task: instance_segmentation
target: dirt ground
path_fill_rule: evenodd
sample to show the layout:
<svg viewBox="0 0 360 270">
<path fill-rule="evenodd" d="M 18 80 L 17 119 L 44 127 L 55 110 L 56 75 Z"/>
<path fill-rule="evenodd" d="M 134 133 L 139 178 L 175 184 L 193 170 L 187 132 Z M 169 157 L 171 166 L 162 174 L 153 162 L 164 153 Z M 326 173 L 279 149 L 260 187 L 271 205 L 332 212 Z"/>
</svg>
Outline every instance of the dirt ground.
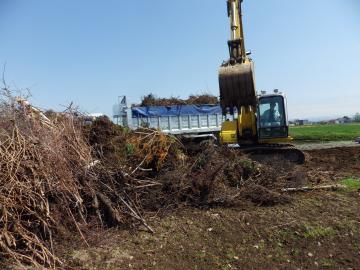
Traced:
<svg viewBox="0 0 360 270">
<path fill-rule="evenodd" d="M 100 230 L 89 239 L 87 247 L 80 239 L 69 239 L 68 243 L 56 243 L 63 254 L 63 259 L 74 269 L 360 269 L 360 190 L 346 190 L 334 191 L 318 191 L 289 194 L 291 199 L 289 203 L 264 207 L 250 201 L 245 200 L 234 207 L 225 208 L 219 207 L 204 209 L 186 207 L 160 215 L 154 212 L 147 220 L 155 230 L 154 235 L 144 231 L 124 229 Z M 360 147 L 346 147 L 306 151 L 307 161 L 305 165 L 293 165 L 271 160 L 262 162 L 274 165 L 272 181 L 282 183 L 289 187 L 298 187 L 306 185 L 317 185 L 337 183 L 346 177 L 360 179 Z"/>
<path fill-rule="evenodd" d="M 314 150 L 319 149 L 317 150 L 324 149 L 334 148 L 341 147 L 358 147 L 359 145 L 359 143 L 354 141 L 339 141 L 319 142 L 300 142 L 296 141 L 293 143 L 297 146 L 296 147 L 302 150 Z"/>
</svg>

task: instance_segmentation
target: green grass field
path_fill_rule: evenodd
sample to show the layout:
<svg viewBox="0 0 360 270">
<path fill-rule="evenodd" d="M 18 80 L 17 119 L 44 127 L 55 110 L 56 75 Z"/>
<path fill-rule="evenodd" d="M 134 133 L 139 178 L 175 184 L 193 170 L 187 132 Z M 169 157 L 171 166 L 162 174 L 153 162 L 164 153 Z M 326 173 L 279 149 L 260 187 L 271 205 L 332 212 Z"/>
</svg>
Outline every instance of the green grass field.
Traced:
<svg viewBox="0 0 360 270">
<path fill-rule="evenodd" d="M 324 125 L 302 126 L 290 127 L 290 135 L 297 141 L 339 141 L 354 140 L 355 138 L 360 137 L 360 124 L 332 124 L 330 125 Z"/>
</svg>

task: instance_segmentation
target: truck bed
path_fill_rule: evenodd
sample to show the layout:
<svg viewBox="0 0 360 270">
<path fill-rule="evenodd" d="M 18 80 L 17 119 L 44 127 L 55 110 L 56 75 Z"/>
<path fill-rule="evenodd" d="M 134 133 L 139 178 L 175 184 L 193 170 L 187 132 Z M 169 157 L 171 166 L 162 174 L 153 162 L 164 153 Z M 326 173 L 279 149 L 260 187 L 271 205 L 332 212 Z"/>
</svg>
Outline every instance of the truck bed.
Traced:
<svg viewBox="0 0 360 270">
<path fill-rule="evenodd" d="M 222 116 L 222 111 L 220 105 L 175 105 L 171 106 L 159 106 L 139 107 L 123 108 L 119 110 L 117 115 L 114 114 L 114 121 L 122 126 L 126 126 L 132 129 L 136 129 L 140 127 L 146 127 L 159 129 L 166 133 L 173 134 L 191 134 L 212 133 L 220 131 L 223 117 Z"/>
</svg>

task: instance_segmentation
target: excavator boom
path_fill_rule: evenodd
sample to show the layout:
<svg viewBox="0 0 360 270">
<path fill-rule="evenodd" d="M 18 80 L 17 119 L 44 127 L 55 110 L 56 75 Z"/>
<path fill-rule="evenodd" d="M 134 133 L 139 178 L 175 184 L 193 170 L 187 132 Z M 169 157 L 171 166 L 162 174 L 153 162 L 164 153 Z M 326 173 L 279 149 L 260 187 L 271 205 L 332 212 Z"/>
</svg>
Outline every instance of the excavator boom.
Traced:
<svg viewBox="0 0 360 270">
<path fill-rule="evenodd" d="M 252 61 L 248 56 L 245 49 L 245 44 L 242 20 L 241 4 L 243 0 L 227 0 L 228 15 L 230 22 L 231 38 L 228 42 L 229 52 L 230 56 L 229 60 L 223 63 L 219 70 L 220 100 L 224 115 L 228 110 L 232 111 L 234 107 L 239 109 L 243 106 L 256 106 L 256 96 L 254 74 L 254 65 Z"/>
<path fill-rule="evenodd" d="M 231 44 L 232 49 L 237 49 L 234 51 L 230 51 L 230 57 L 242 62 L 245 62 L 246 58 L 246 54 L 244 36 L 242 19 L 242 15 L 241 6 L 242 0 L 227 0 L 228 16 L 230 20 L 231 34 L 231 40 L 229 40 L 229 47 Z"/>
</svg>

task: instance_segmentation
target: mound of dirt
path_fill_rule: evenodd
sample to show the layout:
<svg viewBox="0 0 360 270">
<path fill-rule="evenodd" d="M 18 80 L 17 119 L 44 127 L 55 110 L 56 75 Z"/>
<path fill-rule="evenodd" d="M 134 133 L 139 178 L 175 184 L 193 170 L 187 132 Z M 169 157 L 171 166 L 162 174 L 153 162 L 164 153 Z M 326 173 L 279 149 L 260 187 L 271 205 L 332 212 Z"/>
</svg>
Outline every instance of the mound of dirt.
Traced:
<svg viewBox="0 0 360 270">
<path fill-rule="evenodd" d="M 242 196 L 252 201 L 252 202 L 261 206 L 273 206 L 277 204 L 282 204 L 289 203 L 292 199 L 288 196 L 284 195 L 277 192 L 272 191 L 268 189 L 263 186 L 257 185 L 250 185 L 242 192 Z"/>
<path fill-rule="evenodd" d="M 112 123 L 109 118 L 104 116 L 105 117 L 100 117 L 84 130 L 84 134 L 92 148 L 94 156 L 100 159 L 104 162 L 106 162 L 107 166 L 113 165 L 115 167 L 120 165 L 123 161 L 126 156 L 126 133 L 121 126 L 117 126 Z"/>
</svg>

